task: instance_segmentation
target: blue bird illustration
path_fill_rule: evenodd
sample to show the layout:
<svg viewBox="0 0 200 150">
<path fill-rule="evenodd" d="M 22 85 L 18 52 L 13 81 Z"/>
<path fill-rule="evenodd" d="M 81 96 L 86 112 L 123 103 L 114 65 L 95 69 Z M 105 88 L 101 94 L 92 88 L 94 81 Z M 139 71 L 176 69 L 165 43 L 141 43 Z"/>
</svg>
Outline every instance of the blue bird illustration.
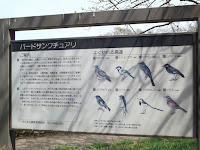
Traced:
<svg viewBox="0 0 200 150">
<path fill-rule="evenodd" d="M 140 65 L 140 69 L 144 72 L 145 76 L 145 81 L 147 78 L 148 77 L 149 77 L 151 81 L 153 87 L 154 86 L 155 86 L 151 73 L 151 71 L 150 70 L 144 62 L 140 62 L 139 65 Z"/>
<path fill-rule="evenodd" d="M 122 100 L 123 101 L 124 107 L 122 107 L 123 109 L 123 113 L 125 116 L 127 112 L 128 113 L 126 100 L 124 96 L 122 95 L 119 96 L 120 100 Z"/>
<path fill-rule="evenodd" d="M 107 105 L 103 99 L 98 95 L 96 95 L 96 97 L 97 103 L 101 106 L 97 109 L 100 110 L 100 108 L 103 112 L 104 110 L 101 108 L 103 107 L 109 110 L 110 111 L 111 110 Z"/>
<path fill-rule="evenodd" d="M 163 66 L 161 67 L 165 67 L 167 72 L 170 74 L 174 75 L 174 79 L 173 77 L 170 81 L 174 81 L 178 79 L 176 78 L 179 74 L 182 78 L 185 78 L 183 74 L 177 69 L 173 67 L 168 64 L 166 64 Z"/>
<path fill-rule="evenodd" d="M 96 65 L 94 66 L 95 68 L 95 72 L 98 78 L 102 80 L 106 79 L 107 80 L 110 82 L 111 82 L 111 80 L 109 76 L 102 70 Z"/>
<path fill-rule="evenodd" d="M 134 79 L 134 77 L 126 70 L 120 66 L 117 66 L 116 68 L 120 75 L 122 75 L 122 81 L 128 76 L 129 76 Z"/>
<path fill-rule="evenodd" d="M 165 98 L 167 98 L 167 105 L 172 108 L 171 116 L 172 115 L 174 114 L 176 109 L 180 109 L 181 110 L 185 113 L 187 113 L 187 111 L 178 105 L 170 96 L 166 96 Z"/>
<path fill-rule="evenodd" d="M 146 114 L 146 110 L 148 106 L 149 107 L 156 110 L 160 111 L 164 111 L 163 110 L 153 107 L 146 102 L 141 98 L 137 100 L 139 100 L 139 105 L 143 106 L 144 108 L 143 112 L 140 114 Z"/>
</svg>

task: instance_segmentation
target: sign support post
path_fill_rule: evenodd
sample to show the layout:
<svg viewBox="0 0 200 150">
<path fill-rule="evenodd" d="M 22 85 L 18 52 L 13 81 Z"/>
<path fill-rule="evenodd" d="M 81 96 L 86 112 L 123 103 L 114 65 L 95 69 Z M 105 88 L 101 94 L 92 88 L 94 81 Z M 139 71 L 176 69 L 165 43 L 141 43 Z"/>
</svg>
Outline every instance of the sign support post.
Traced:
<svg viewBox="0 0 200 150">
<path fill-rule="evenodd" d="M 1 67 L 0 76 L 1 79 L 0 84 L 0 128 L 0 146 L 5 146 L 9 148 L 10 150 L 13 146 L 14 148 L 14 143 L 15 139 L 12 131 L 9 130 L 9 124 L 10 116 L 9 118 L 10 112 L 9 113 L 10 109 L 9 107 L 10 105 L 9 96 L 9 81 L 10 83 L 9 76 L 9 48 L 11 37 L 14 37 L 14 32 L 9 32 L 9 23 L 8 19 L 2 19 L 4 20 L 0 20 L 0 27 L 1 25 L 0 32 L 0 56 L 0 69 Z"/>
<path fill-rule="evenodd" d="M 197 115 L 197 129 L 196 133 L 197 131 L 196 137 L 197 135 L 198 149 L 199 150 L 200 150 L 200 99 L 199 95 L 200 91 L 200 83 L 199 85 L 200 77 L 200 54 L 199 49 L 200 51 L 200 17 L 198 17 L 198 22 L 197 20 L 198 25 L 197 34 L 197 55 L 198 53 L 197 58 L 198 56 L 197 61 L 197 85 L 196 84 L 197 92 L 197 113 L 196 111 Z"/>
</svg>

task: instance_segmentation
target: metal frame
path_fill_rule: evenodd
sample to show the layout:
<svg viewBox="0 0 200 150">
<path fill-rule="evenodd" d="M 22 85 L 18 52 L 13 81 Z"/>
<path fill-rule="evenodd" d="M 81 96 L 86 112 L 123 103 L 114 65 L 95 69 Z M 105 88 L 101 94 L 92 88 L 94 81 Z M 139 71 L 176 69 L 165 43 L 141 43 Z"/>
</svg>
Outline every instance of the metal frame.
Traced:
<svg viewBox="0 0 200 150">
<path fill-rule="evenodd" d="M 47 16 L 28 17 L 20 18 L 1 19 L 0 22 L 0 70 L 1 68 L 0 77 L 0 128 L 0 146 L 6 145 L 10 149 L 15 149 L 15 142 L 14 132 L 10 130 L 9 126 L 10 108 L 10 99 L 9 95 L 10 89 L 10 80 L 9 76 L 10 72 L 9 67 L 9 49 L 10 41 L 15 39 L 15 31 L 41 29 L 65 28 L 78 27 L 96 26 L 111 25 L 130 24 L 147 23 L 170 22 L 177 21 L 198 21 L 198 26 L 196 52 L 195 60 L 196 80 L 195 90 L 196 92 L 195 96 L 196 98 L 196 124 L 197 122 L 196 136 L 198 140 L 198 149 L 200 150 L 200 111 L 200 99 L 199 95 L 200 89 L 199 81 L 200 77 L 200 60 L 200 52 L 198 51 L 200 48 L 200 5 L 196 5 L 192 6 L 185 6 L 171 7 L 155 8 L 139 9 L 123 10 L 115 11 L 95 12 L 83 13 L 67 14 Z"/>
</svg>

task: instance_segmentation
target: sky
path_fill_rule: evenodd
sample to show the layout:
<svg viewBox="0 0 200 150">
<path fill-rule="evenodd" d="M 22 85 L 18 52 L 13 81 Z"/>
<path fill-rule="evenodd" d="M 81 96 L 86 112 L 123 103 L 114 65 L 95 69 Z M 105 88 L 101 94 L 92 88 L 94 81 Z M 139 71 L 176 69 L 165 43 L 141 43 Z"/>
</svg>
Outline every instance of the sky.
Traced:
<svg viewBox="0 0 200 150">
<path fill-rule="evenodd" d="M 33 16 L 37 16 L 54 14 L 73 13 L 76 11 L 78 12 L 82 12 L 83 10 L 80 8 L 86 8 L 93 5 L 93 3 L 92 3 L 87 0 L 0 0 L 0 11 L 4 13 L 2 13 L 0 14 L 0 18 L 7 18 L 18 17 Z"/>
<path fill-rule="evenodd" d="M 0 19 L 7 18 L 27 17 L 28 16 L 42 16 L 46 15 L 63 14 L 85 12 L 82 8 L 88 9 L 86 8 L 91 7 L 95 4 L 90 0 L 0 0 Z M 104 26 L 102 27 L 97 27 L 77 28 L 57 29 L 45 30 L 23 31 L 17 31 L 16 34 L 16 40 L 36 39 L 55 38 L 81 37 L 88 36 L 96 36 L 103 35 L 111 31 L 116 26 Z M 150 25 L 144 25 L 142 26 L 143 30 L 147 29 Z M 135 25 L 135 28 L 139 28 L 140 25 Z"/>
<path fill-rule="evenodd" d="M 50 15 L 59 14 L 66 14 L 73 13 L 86 12 L 81 8 L 87 8 L 93 6 L 92 2 L 88 0 L 0 0 L 0 19 L 7 18 L 15 18 L 19 17 L 36 16 Z M 110 26 L 106 26 L 108 27 L 100 27 L 76 28 L 58 29 L 30 31 L 17 31 L 16 34 L 16 40 L 42 39 L 51 38 L 61 38 L 91 36 L 97 36 L 105 34 L 109 32 L 114 28 Z"/>
</svg>

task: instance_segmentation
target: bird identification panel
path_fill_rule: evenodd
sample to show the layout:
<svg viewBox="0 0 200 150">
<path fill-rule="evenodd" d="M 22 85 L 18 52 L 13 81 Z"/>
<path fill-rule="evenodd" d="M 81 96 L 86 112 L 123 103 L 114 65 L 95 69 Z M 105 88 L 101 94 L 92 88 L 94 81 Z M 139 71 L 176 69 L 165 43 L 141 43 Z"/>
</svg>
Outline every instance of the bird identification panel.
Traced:
<svg viewBox="0 0 200 150">
<path fill-rule="evenodd" d="M 63 39 L 37 40 L 29 41 L 13 41 L 11 45 L 11 102 L 12 106 L 11 119 L 11 128 L 16 129 L 49 130 L 94 133 L 133 135 L 190 137 L 194 137 L 194 112 L 194 68 L 193 57 L 194 49 L 192 44 L 194 43 L 193 34 L 171 34 L 169 35 L 122 36 L 118 37 L 99 37 L 85 38 Z"/>
</svg>

